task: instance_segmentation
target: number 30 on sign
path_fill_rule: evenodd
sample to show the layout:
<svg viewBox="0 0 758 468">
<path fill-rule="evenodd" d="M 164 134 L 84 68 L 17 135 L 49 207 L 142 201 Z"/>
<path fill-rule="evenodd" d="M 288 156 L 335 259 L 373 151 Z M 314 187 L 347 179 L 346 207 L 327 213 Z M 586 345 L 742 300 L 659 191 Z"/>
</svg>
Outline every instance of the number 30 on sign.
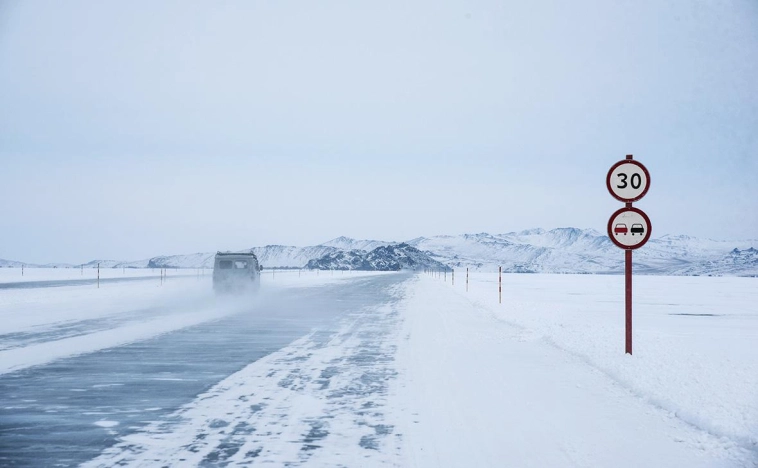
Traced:
<svg viewBox="0 0 758 468">
<path fill-rule="evenodd" d="M 640 163 L 634 160 L 622 160 L 614 165 L 608 173 L 606 183 L 609 191 L 613 197 L 620 201 L 627 203 L 631 203 L 639 200 L 644 197 L 648 190 L 650 185 L 650 175 L 646 168 Z"/>
</svg>

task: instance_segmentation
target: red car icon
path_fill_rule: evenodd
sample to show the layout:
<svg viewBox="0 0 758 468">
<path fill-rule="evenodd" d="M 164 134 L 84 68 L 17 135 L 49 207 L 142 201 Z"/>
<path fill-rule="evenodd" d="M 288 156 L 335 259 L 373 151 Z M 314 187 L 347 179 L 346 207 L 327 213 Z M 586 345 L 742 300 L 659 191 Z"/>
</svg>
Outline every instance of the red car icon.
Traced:
<svg viewBox="0 0 758 468">
<path fill-rule="evenodd" d="M 626 235 L 628 233 L 628 229 L 626 224 L 620 223 L 615 225 L 614 230 L 614 234 L 619 235 L 617 234 L 622 234 Z"/>
</svg>

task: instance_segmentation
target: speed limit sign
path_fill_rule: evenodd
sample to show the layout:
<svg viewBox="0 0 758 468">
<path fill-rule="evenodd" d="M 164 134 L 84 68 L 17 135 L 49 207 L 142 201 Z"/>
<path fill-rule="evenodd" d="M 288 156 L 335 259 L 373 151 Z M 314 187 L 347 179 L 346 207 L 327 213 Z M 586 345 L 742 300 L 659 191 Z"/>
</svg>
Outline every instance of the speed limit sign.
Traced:
<svg viewBox="0 0 758 468">
<path fill-rule="evenodd" d="M 627 203 L 635 202 L 644 197 L 650 186 L 650 176 L 648 171 L 644 165 L 633 159 L 627 159 L 619 162 L 613 165 L 608 173 L 606 180 L 607 187 L 612 196 L 618 200 Z"/>
</svg>

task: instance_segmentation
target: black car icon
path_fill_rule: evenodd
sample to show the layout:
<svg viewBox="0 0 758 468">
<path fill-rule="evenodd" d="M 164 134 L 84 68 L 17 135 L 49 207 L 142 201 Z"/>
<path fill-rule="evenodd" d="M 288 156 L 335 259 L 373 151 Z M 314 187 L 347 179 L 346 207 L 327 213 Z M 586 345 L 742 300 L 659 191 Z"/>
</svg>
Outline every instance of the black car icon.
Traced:
<svg viewBox="0 0 758 468">
<path fill-rule="evenodd" d="M 644 235 L 644 228 L 642 224 L 636 223 L 637 224 L 632 224 L 630 231 L 632 235 L 637 234 Z"/>
</svg>

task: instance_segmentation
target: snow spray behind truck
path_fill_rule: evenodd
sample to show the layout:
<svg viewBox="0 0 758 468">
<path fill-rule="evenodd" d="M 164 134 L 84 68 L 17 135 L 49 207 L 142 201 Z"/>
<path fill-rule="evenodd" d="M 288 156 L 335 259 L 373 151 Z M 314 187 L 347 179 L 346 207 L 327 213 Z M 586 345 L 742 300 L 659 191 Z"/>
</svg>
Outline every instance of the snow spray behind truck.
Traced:
<svg viewBox="0 0 758 468">
<path fill-rule="evenodd" d="M 259 263 L 257 258 L 253 252 L 222 252 L 218 251 L 215 257 L 213 273 L 213 288 L 216 293 L 240 292 L 257 291 L 260 286 L 260 272 L 262 268 Z"/>
</svg>

